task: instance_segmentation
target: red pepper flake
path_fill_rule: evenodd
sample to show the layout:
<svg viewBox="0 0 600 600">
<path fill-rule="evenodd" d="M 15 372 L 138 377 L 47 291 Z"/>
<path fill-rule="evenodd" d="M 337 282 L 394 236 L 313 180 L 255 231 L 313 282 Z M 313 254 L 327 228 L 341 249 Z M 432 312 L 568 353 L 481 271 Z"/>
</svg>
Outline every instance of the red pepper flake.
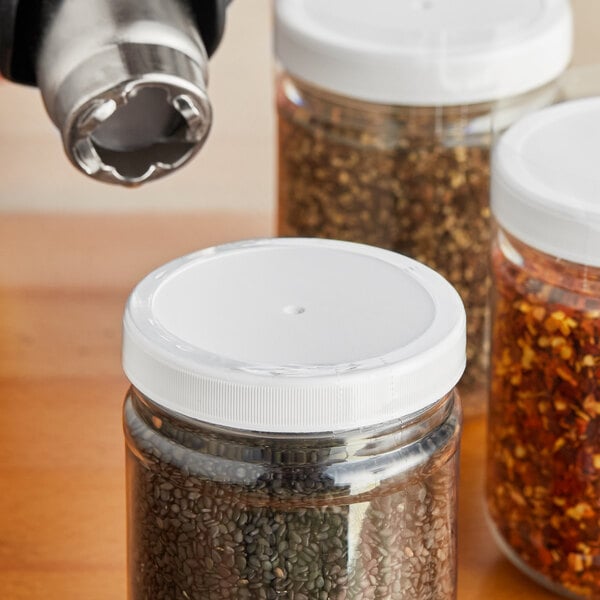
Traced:
<svg viewBox="0 0 600 600">
<path fill-rule="evenodd" d="M 573 386 L 576 387 L 578 384 L 577 380 L 568 368 L 562 365 L 554 365 L 554 369 L 556 373 L 559 377 Z"/>
<path fill-rule="evenodd" d="M 488 435 L 487 496 L 490 514 L 499 532 L 525 564 L 562 588 L 582 597 L 600 598 L 600 269 L 591 269 L 555 260 L 510 239 L 514 248 L 524 261 L 518 265 L 509 261 L 498 248 L 493 251 L 493 267 L 496 287 L 493 319 L 492 374 Z"/>
</svg>

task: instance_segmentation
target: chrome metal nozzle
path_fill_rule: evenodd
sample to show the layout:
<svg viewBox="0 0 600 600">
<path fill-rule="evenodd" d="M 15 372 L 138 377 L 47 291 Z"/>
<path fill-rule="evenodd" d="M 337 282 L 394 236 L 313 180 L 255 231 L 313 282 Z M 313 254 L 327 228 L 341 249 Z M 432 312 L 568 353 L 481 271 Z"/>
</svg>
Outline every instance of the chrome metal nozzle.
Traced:
<svg viewBox="0 0 600 600">
<path fill-rule="evenodd" d="M 38 63 L 38 81 L 48 113 L 61 132 L 66 153 L 73 164 L 89 176 L 106 182 L 124 185 L 138 185 L 158 178 L 181 167 L 200 149 L 210 129 L 212 118 L 210 103 L 206 92 L 208 59 L 199 35 L 184 5 L 175 0 L 99 0 L 89 3 L 78 0 L 64 0 L 55 14 L 45 35 Z"/>
</svg>

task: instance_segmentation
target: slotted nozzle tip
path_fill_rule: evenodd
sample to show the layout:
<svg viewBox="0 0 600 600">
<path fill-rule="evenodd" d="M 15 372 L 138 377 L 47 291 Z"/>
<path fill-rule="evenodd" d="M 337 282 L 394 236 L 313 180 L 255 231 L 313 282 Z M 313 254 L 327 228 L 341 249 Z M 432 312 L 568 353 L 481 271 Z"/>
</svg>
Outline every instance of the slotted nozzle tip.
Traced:
<svg viewBox="0 0 600 600">
<path fill-rule="evenodd" d="M 91 98 L 73 110 L 63 129 L 65 150 L 73 163 L 91 177 L 110 183 L 133 186 L 157 179 L 179 168 L 194 156 L 203 145 L 211 126 L 211 108 L 206 94 L 202 91 L 176 77 L 146 75 L 140 79 L 129 80 Z"/>
</svg>

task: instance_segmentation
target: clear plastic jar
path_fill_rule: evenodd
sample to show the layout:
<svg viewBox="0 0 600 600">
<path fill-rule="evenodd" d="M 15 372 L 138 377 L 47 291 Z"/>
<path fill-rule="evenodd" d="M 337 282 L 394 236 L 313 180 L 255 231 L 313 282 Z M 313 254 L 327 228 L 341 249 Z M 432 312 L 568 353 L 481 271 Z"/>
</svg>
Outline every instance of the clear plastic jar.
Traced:
<svg viewBox="0 0 600 600">
<path fill-rule="evenodd" d="M 484 7 L 478 0 L 455 2 L 381 2 L 376 10 L 367 2 L 304 0 L 281 0 L 276 3 L 276 52 L 281 68 L 277 84 L 278 130 L 279 134 L 278 231 L 280 235 L 321 237 L 363 242 L 406 254 L 437 270 L 457 288 L 467 308 L 467 369 L 460 387 L 466 413 L 482 413 L 488 377 L 488 340 L 490 271 L 487 257 L 491 237 L 489 202 L 489 152 L 494 136 L 522 115 L 553 102 L 557 91 L 556 80 L 567 64 L 571 53 L 571 19 L 569 5 L 565 0 L 516 0 Z"/>
<path fill-rule="evenodd" d="M 230 598 L 361 599 L 455 598 L 456 558 L 456 492 L 461 408 L 454 387 L 464 368 L 465 314 L 457 294 L 441 277 L 416 262 L 389 252 L 348 243 L 315 240 L 273 240 L 231 245 L 205 251 L 168 264 L 143 280 L 129 301 L 124 328 L 124 369 L 133 384 L 125 401 L 124 416 L 127 450 L 129 596 L 130 600 L 180 598 L 199 600 Z M 377 296 L 358 294 L 365 279 Z"/>
<path fill-rule="evenodd" d="M 456 559 L 455 521 L 459 411 L 455 394 L 445 397 L 435 407 L 404 424 L 344 432 L 334 438 L 329 434 L 309 436 L 290 435 L 270 436 L 208 425 L 167 412 L 132 388 L 125 406 L 129 495 L 130 597 L 134 599 L 180 597 L 201 600 L 212 598 L 299 598 L 314 599 L 347 598 L 423 598 L 450 599 L 455 597 Z"/>
<path fill-rule="evenodd" d="M 522 570 L 552 590 L 576 598 L 600 598 L 600 510 L 599 499 L 600 469 L 600 205 L 597 194 L 599 181 L 593 155 L 600 121 L 600 99 L 570 102 L 542 111 L 514 126 L 499 143 L 492 168 L 492 209 L 500 225 L 492 256 L 494 279 L 491 389 L 488 434 L 487 503 L 492 530 L 505 553 Z"/>
</svg>

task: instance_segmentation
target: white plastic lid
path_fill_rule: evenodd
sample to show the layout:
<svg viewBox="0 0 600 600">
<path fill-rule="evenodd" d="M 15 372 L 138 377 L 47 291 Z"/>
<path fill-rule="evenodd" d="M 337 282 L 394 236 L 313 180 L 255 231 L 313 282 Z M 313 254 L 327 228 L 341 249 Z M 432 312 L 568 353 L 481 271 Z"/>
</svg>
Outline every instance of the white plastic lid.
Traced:
<svg viewBox="0 0 600 600">
<path fill-rule="evenodd" d="M 124 314 L 123 366 L 131 383 L 150 399 L 168 409 L 203 421 L 247 430 L 277 432 L 313 432 L 346 430 L 405 417 L 434 404 L 454 387 L 465 367 L 465 315 L 461 300 L 449 283 L 429 268 L 396 253 L 358 244 L 326 240 L 289 238 L 236 243 L 209 249 L 176 260 L 148 275 L 133 291 Z"/>
<path fill-rule="evenodd" d="M 293 75 L 317 86 L 344 95 L 373 102 L 410 105 L 458 105 L 489 101 L 516 95 L 535 89 L 556 78 L 569 63 L 572 52 L 572 18 L 569 0 L 504 0 L 492 2 L 480 0 L 276 0 L 275 5 L 275 53 L 285 69 Z"/>
<path fill-rule="evenodd" d="M 508 130 L 500 139 L 492 159 L 491 205 L 493 213 L 501 226 L 521 241 L 547 254 L 584 265 L 600 266 L 600 172 L 598 164 L 598 141 L 600 137 L 600 98 L 592 98 L 555 105 L 524 118 Z"/>
</svg>

